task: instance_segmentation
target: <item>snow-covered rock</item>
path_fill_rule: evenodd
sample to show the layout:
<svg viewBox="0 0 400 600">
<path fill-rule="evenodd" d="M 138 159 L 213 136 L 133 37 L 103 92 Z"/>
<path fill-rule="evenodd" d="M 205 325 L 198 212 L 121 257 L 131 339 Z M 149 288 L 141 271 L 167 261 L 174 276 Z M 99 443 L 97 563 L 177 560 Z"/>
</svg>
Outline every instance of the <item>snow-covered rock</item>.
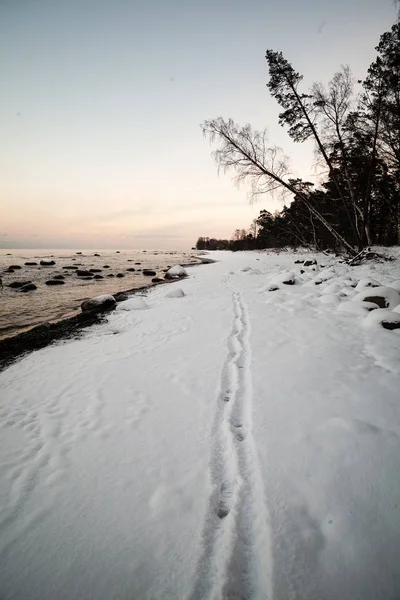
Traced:
<svg viewBox="0 0 400 600">
<path fill-rule="evenodd" d="M 328 293 L 323 295 L 319 298 L 321 303 L 326 304 L 339 304 L 340 302 L 340 298 L 336 295 L 332 293 Z"/>
<path fill-rule="evenodd" d="M 295 274 L 291 271 L 285 271 L 275 275 L 270 279 L 270 283 L 279 286 L 280 284 L 291 285 L 295 284 Z"/>
<path fill-rule="evenodd" d="M 339 292 L 343 289 L 343 286 L 340 284 L 336 282 L 334 282 L 329 284 L 320 292 L 323 294 L 335 294 Z"/>
<path fill-rule="evenodd" d="M 180 298 L 185 296 L 185 295 L 184 291 L 180 288 L 174 288 L 167 292 L 166 297 L 169 298 Z"/>
<path fill-rule="evenodd" d="M 118 305 L 118 306 L 116 310 L 121 311 L 140 310 L 148 308 L 148 305 L 142 297 L 134 297 L 122 302 Z"/>
<path fill-rule="evenodd" d="M 360 292 L 367 288 L 371 288 L 380 287 L 381 285 L 379 282 L 371 278 L 362 278 L 358 283 L 355 288 L 357 292 Z"/>
<path fill-rule="evenodd" d="M 315 284 L 315 285 L 319 285 L 334 278 L 337 274 L 331 269 L 327 269 L 317 274 L 313 280 Z"/>
<path fill-rule="evenodd" d="M 82 312 L 99 312 L 111 309 L 115 307 L 116 303 L 114 296 L 107 294 L 101 295 L 88 300 L 83 302 L 81 305 Z"/>
<path fill-rule="evenodd" d="M 175 266 L 169 269 L 165 275 L 166 280 L 167 279 L 172 279 L 185 277 L 187 276 L 187 272 L 186 271 L 183 267 L 179 265 L 175 265 Z"/>
<path fill-rule="evenodd" d="M 368 287 L 363 291 L 357 294 L 354 298 L 355 301 L 364 301 L 376 303 L 381 309 L 388 308 L 394 308 L 400 304 L 400 292 L 390 287 L 385 287 Z"/>
<path fill-rule="evenodd" d="M 360 301 L 356 301 L 352 300 L 352 301 L 343 302 L 339 305 L 337 310 L 339 311 L 357 315 L 364 316 L 368 313 L 374 310 L 379 308 L 377 304 L 370 302 Z"/>
<path fill-rule="evenodd" d="M 364 321 L 365 326 L 372 326 L 381 325 L 383 328 L 391 330 L 396 329 L 400 329 L 400 313 L 387 309 L 378 309 L 373 311 L 368 315 Z"/>
</svg>

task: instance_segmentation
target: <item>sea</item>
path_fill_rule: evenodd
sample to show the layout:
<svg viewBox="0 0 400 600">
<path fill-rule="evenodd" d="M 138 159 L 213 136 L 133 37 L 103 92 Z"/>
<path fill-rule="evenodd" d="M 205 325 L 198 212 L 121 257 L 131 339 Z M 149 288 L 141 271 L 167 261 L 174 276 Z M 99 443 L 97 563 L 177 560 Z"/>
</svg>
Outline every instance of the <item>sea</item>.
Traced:
<svg viewBox="0 0 400 600">
<path fill-rule="evenodd" d="M 156 272 L 158 277 L 163 277 L 167 268 L 179 264 L 196 264 L 200 261 L 198 252 L 133 250 L 82 250 L 0 249 L 0 275 L 4 287 L 0 292 L 0 340 L 12 336 L 44 322 L 53 322 L 73 316 L 80 312 L 80 306 L 83 301 L 98 295 L 115 293 L 153 285 L 150 277 L 142 274 L 142 269 L 150 269 Z M 86 280 L 79 278 L 73 270 L 62 267 L 75 266 L 82 270 L 100 269 L 92 275 L 99 275 L 104 278 Z M 17 281 L 31 282 L 38 286 L 36 290 L 23 293 L 17 288 L 10 288 L 9 284 Z M 51 286 L 45 284 L 50 280 L 57 275 L 64 275 L 64 285 Z M 40 260 L 55 261 L 54 266 L 40 266 Z M 22 267 L 12 272 L 7 272 L 12 265 Z M 26 262 L 36 262 L 38 265 L 28 266 Z M 116 277 L 120 273 L 124 277 Z"/>
</svg>

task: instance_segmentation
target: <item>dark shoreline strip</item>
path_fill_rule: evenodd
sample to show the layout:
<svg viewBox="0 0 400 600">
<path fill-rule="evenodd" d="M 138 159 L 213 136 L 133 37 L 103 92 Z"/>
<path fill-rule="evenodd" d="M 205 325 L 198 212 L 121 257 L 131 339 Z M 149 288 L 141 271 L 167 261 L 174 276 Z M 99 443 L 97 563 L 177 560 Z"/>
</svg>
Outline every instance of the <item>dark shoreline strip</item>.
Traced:
<svg viewBox="0 0 400 600">
<path fill-rule="evenodd" d="M 0 371 L 11 365 L 16 360 L 35 350 L 41 349 L 59 340 L 64 339 L 78 338 L 83 330 L 93 325 L 103 323 L 107 314 L 113 310 L 100 313 L 81 313 L 69 318 L 63 319 L 53 323 L 45 322 L 28 330 L 7 338 L 0 340 Z M 133 295 L 163 284 L 176 282 L 178 280 L 166 280 L 159 283 L 155 283 L 140 287 L 112 294 L 118 302 L 125 300 L 125 295 Z M 201 262 L 182 265 L 182 267 L 187 268 L 204 264 L 209 264 L 216 262 L 210 259 L 200 258 Z"/>
</svg>

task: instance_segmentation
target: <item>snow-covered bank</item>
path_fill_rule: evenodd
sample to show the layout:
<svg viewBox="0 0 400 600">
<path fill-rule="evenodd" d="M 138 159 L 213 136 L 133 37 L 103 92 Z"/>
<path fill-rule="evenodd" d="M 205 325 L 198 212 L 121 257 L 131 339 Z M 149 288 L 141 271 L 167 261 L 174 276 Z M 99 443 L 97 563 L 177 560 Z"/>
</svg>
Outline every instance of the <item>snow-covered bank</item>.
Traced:
<svg viewBox="0 0 400 600">
<path fill-rule="evenodd" d="M 364 300 L 352 300 L 360 291 L 353 286 L 367 277 L 388 288 L 400 279 L 399 262 L 349 268 L 323 256 L 316 258 L 327 267 L 294 265 L 295 256 L 248 253 L 215 253 L 218 263 L 191 269 L 189 279 L 154 289 L 145 297 L 121 303 L 105 325 L 92 327 L 82 339 L 37 351 L 0 374 L 1 479 L 0 552 L 0 597 L 6 599 L 144 599 L 261 598 L 318 600 L 325 599 L 394 599 L 400 597 L 400 399 L 400 330 L 386 330 L 374 323 L 364 326 L 369 316 Z M 355 303 L 353 312 L 339 309 L 348 301 Z M 184 293 L 167 297 L 175 287 Z M 291 276 L 294 285 L 282 283 Z"/>
</svg>

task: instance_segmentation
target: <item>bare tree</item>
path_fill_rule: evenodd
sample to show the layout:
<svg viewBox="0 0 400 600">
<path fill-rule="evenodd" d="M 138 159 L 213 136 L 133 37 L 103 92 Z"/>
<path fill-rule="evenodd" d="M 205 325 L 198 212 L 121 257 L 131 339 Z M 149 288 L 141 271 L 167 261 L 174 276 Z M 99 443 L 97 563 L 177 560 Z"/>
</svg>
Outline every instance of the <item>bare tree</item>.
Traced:
<svg viewBox="0 0 400 600">
<path fill-rule="evenodd" d="M 272 193 L 276 190 L 283 189 L 297 196 L 321 223 L 351 255 L 355 254 L 354 249 L 343 237 L 319 212 L 310 202 L 306 191 L 307 187 L 301 180 L 288 179 L 288 160 L 277 147 L 268 145 L 266 131 L 253 131 L 250 125 L 240 127 L 231 119 L 225 121 L 222 117 L 212 120 L 207 120 L 202 124 L 203 134 L 209 138 L 211 142 L 220 141 L 220 147 L 212 153 L 219 169 L 225 171 L 232 170 L 236 173 L 235 180 L 237 184 L 245 180 L 250 180 L 253 198 L 260 194 Z"/>
<path fill-rule="evenodd" d="M 351 180 L 350 163 L 347 151 L 349 132 L 346 128 L 346 124 L 352 104 L 353 90 L 353 79 L 349 66 L 342 66 L 341 70 L 337 72 L 329 83 L 327 89 L 320 83 L 314 83 L 312 90 L 314 101 L 314 111 L 322 118 L 321 137 L 324 148 L 332 153 L 335 149 L 340 155 L 342 172 L 349 196 L 350 203 L 342 193 L 341 200 L 357 243 L 361 245 L 362 238 L 365 233 L 364 212 L 360 206 Z"/>
</svg>

